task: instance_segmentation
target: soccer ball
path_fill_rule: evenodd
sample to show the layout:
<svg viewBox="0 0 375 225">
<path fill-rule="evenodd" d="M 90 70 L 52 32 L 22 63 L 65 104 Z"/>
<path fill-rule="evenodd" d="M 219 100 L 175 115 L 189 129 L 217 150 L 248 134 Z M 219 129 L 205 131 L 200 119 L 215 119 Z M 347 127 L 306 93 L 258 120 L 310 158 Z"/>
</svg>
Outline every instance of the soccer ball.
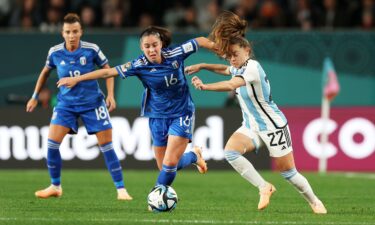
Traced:
<svg viewBox="0 0 375 225">
<path fill-rule="evenodd" d="M 171 186 L 163 185 L 156 185 L 151 191 L 148 196 L 147 201 L 148 199 L 148 207 L 150 211 L 157 212 L 169 212 L 173 210 L 176 206 L 178 201 L 178 199 L 177 195 L 175 191 Z"/>
</svg>

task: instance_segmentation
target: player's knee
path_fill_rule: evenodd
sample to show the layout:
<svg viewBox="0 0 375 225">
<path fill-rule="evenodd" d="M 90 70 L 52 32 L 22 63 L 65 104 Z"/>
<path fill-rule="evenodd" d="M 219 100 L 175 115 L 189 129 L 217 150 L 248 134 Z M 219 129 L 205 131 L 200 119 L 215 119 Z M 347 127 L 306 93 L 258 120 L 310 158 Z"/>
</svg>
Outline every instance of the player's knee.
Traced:
<svg viewBox="0 0 375 225">
<path fill-rule="evenodd" d="M 171 157 L 169 158 L 164 158 L 163 163 L 163 165 L 170 166 L 176 166 L 178 164 L 179 160 L 177 157 Z"/>
<path fill-rule="evenodd" d="M 225 159 L 229 162 L 236 160 L 237 158 L 241 156 L 241 155 L 238 151 L 232 150 L 225 150 L 224 153 Z"/>
</svg>

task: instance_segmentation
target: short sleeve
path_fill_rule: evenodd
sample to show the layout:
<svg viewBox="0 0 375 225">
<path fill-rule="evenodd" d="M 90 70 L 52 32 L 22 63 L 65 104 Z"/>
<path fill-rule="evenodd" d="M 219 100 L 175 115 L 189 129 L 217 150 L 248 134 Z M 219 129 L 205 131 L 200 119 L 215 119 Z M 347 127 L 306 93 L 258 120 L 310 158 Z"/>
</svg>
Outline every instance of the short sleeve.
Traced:
<svg viewBox="0 0 375 225">
<path fill-rule="evenodd" d="M 97 66 L 102 67 L 109 62 L 108 61 L 108 60 L 104 54 L 101 50 L 100 48 L 96 53 L 95 51 L 94 61 Z"/>
<path fill-rule="evenodd" d="M 164 51 L 164 55 L 168 58 L 177 57 L 181 58 L 182 60 L 185 59 L 193 53 L 197 52 L 199 48 L 197 41 L 194 39 L 192 39 L 184 43 L 173 48 L 169 48 Z"/>
<path fill-rule="evenodd" d="M 49 50 L 45 64 L 45 68 L 46 67 L 50 69 L 56 68 L 56 66 L 53 59 L 53 54 L 54 50 L 53 48 L 49 48 L 51 49 Z"/>
<path fill-rule="evenodd" d="M 250 63 L 249 61 L 243 72 L 243 74 L 242 76 L 245 80 L 246 81 L 250 83 L 255 81 L 259 80 L 259 73 L 260 65 L 259 63 L 255 61 L 251 61 Z"/>
</svg>

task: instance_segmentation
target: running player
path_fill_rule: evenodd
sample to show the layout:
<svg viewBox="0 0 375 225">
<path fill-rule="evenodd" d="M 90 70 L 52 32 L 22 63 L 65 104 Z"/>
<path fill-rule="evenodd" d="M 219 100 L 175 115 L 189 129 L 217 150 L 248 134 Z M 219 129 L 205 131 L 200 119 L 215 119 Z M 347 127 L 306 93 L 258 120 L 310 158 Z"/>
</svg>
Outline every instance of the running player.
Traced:
<svg viewBox="0 0 375 225">
<path fill-rule="evenodd" d="M 246 25 L 246 21 L 241 20 L 237 15 L 229 12 L 224 12 L 218 19 L 212 31 L 211 36 L 218 44 L 217 46 L 219 54 L 227 58 L 231 66 L 211 64 L 197 64 L 186 68 L 187 74 L 192 74 L 204 69 L 212 71 L 223 75 L 232 76 L 230 80 L 209 84 L 205 84 L 196 76 L 192 78 L 192 82 L 195 87 L 200 90 L 215 91 L 235 91 L 239 101 L 243 116 L 243 122 L 241 127 L 235 131 L 228 141 L 225 147 L 225 158 L 242 177 L 259 189 L 260 198 L 258 208 L 260 211 L 268 206 L 271 196 L 276 190 L 274 186 L 263 179 L 250 162 L 242 154 L 249 152 L 256 151 L 262 146 L 266 146 L 269 151 L 271 157 L 275 159 L 276 168 L 280 171 L 282 176 L 300 192 L 310 205 L 314 213 L 319 214 L 326 214 L 327 211 L 323 204 L 314 193 L 307 179 L 297 171 L 294 161 L 291 138 L 286 118 L 276 105 L 272 99 L 270 85 L 267 76 L 258 61 L 252 59 L 252 54 L 251 45 L 243 36 L 245 32 Z M 233 31 L 228 32 L 225 29 L 228 23 Z"/>
<path fill-rule="evenodd" d="M 140 36 L 140 47 L 144 54 L 133 60 L 117 67 L 108 69 L 102 69 L 78 77 L 61 79 L 57 82 L 59 87 L 64 86 L 70 88 L 74 87 L 77 83 L 82 81 L 116 76 L 119 75 L 123 78 L 135 76 L 141 81 L 145 89 L 144 90 L 141 115 L 149 118 L 149 126 L 151 131 L 153 143 L 153 147 L 160 172 L 156 184 L 171 185 L 176 175 L 176 171 L 189 165 L 195 163 L 201 173 L 207 172 L 207 166 L 201 155 L 201 149 L 195 148 L 193 152 L 188 152 L 183 154 L 192 137 L 195 107 L 191 97 L 184 71 L 184 60 L 193 53 L 197 52 L 200 46 L 209 49 L 214 49 L 214 43 L 203 37 L 195 38 L 173 48 L 169 48 L 171 41 L 171 33 L 166 29 L 159 27 L 152 26 L 145 29 Z"/>
<path fill-rule="evenodd" d="M 89 81 L 83 82 L 72 89 L 61 87 L 58 96 L 58 102 L 53 111 L 49 129 L 48 142 L 47 165 L 51 179 L 51 185 L 45 189 L 35 192 L 36 197 L 40 198 L 59 197 L 62 195 L 61 181 L 61 170 L 62 162 L 59 147 L 67 133 L 77 133 L 78 129 L 78 118 L 81 118 L 89 134 L 94 134 L 97 136 L 99 147 L 104 156 L 105 162 L 115 184 L 117 191 L 117 198 L 120 200 L 131 200 L 132 198 L 125 189 L 121 165 L 113 148 L 112 141 L 112 128 L 107 107 L 108 106 L 111 112 L 116 106 L 113 93 L 114 79 L 109 77 L 106 82 L 108 94 L 107 101 L 107 106 L 104 100 L 104 96 L 100 89 L 97 81 Z M 82 26 L 80 18 L 75 14 L 69 13 L 64 18 L 63 22 L 62 35 L 65 42 L 50 48 L 45 66 L 40 74 L 32 97 L 28 102 L 26 108 L 26 112 L 32 112 L 38 104 L 38 94 L 44 85 L 51 71 L 56 68 L 57 72 L 59 78 L 68 77 L 76 77 L 95 70 L 95 65 L 104 68 L 110 68 L 106 57 L 97 45 L 92 43 L 81 41 L 82 31 Z"/>
</svg>

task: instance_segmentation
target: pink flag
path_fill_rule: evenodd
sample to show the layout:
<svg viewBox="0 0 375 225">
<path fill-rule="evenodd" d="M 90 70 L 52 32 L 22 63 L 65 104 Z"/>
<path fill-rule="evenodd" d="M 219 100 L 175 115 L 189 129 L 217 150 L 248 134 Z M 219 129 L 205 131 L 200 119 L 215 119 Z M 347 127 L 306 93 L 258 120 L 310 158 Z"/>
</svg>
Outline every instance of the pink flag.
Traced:
<svg viewBox="0 0 375 225">
<path fill-rule="evenodd" d="M 330 58 L 326 58 L 324 62 L 323 75 L 323 93 L 326 98 L 330 101 L 332 101 L 340 91 L 340 87 L 338 82 L 335 70 L 332 62 Z"/>
</svg>

